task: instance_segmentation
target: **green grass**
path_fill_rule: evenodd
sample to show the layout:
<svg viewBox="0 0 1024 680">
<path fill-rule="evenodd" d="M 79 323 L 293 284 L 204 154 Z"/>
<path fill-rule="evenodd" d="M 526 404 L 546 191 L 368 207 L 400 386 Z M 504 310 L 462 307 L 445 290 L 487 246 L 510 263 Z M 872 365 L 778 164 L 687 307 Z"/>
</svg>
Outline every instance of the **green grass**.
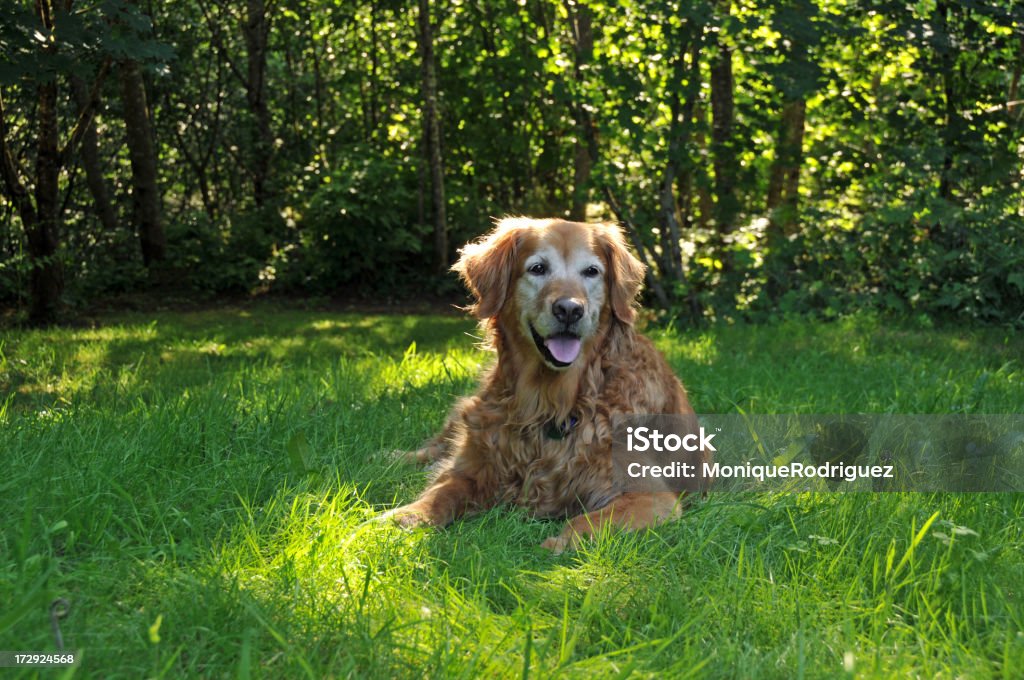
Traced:
<svg viewBox="0 0 1024 680">
<path fill-rule="evenodd" d="M 1018 677 L 1024 665 L 1024 496 L 1011 494 L 897 494 L 713 495 L 679 521 L 646 533 L 602 535 L 578 554 L 553 557 L 536 546 L 560 526 L 503 508 L 439 531 L 405 531 L 366 521 L 385 506 L 412 499 L 423 486 L 424 472 L 390 461 L 387 451 L 414 446 L 438 428 L 454 396 L 469 391 L 485 354 L 474 349 L 473 326 L 460 318 L 339 315 L 264 305 L 204 312 L 112 315 L 96 328 L 3 333 L 0 351 L 0 650 L 54 650 L 47 607 L 56 596 L 72 602 L 62 635 L 83 659 L 74 674 L 91 677 L 626 677 Z M 651 333 L 686 383 L 699 412 L 1021 412 L 1024 401 L 1024 348 L 1007 330 L 913 330 L 862 317 L 831 324 L 804 322 Z"/>
</svg>

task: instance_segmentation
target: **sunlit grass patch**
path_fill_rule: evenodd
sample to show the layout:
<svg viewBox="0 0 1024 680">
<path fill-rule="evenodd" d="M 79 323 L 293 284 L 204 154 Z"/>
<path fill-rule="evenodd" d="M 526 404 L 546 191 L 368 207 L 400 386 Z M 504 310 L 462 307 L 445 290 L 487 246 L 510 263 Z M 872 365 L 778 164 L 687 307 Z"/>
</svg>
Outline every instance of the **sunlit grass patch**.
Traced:
<svg viewBox="0 0 1024 680">
<path fill-rule="evenodd" d="M 256 307 L 194 314 L 124 315 L 96 328 L 7 333 L 0 358 L 0 447 L 7 470 L 0 492 L 0 649 L 53 649 L 47 605 L 59 595 L 72 601 L 72 613 L 61 625 L 67 643 L 83 652 L 82 676 L 397 677 L 656 677 L 1011 676 L 1023 665 L 1024 499 L 1012 494 L 712 494 L 677 521 L 640 534 L 604 533 L 577 553 L 554 558 L 537 546 L 561 525 L 500 508 L 437 531 L 403 531 L 371 521 L 382 509 L 415 497 L 427 473 L 396 461 L 390 451 L 412 448 L 438 429 L 454 398 L 471 390 L 488 355 L 474 347 L 474 324 L 457 318 L 360 316 Z M 771 326 L 651 331 L 688 387 L 699 412 L 1019 412 L 1024 399 L 1021 349 L 998 331 L 923 331 L 893 328 L 867 318 L 827 325 L 796 321 Z"/>
</svg>

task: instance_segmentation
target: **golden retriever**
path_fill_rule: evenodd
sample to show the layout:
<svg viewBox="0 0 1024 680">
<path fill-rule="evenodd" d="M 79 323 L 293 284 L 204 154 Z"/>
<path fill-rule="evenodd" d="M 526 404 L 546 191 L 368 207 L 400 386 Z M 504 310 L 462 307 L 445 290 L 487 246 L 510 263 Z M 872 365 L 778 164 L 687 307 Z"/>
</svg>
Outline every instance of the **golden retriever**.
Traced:
<svg viewBox="0 0 1024 680">
<path fill-rule="evenodd" d="M 432 482 L 416 501 L 389 511 L 385 516 L 406 527 L 423 525 L 442 526 L 467 513 L 506 503 L 519 505 L 540 516 L 572 516 L 563 530 L 541 544 L 556 553 L 577 547 L 581 538 L 608 524 L 633 529 L 648 527 L 681 513 L 679 493 L 618 493 L 612 479 L 612 418 L 625 414 L 693 414 L 684 388 L 653 344 L 634 330 L 635 302 L 642 283 L 645 267 L 628 251 L 619 227 L 609 224 L 585 224 L 552 219 L 506 218 L 477 242 L 466 245 L 453 269 L 459 273 L 476 299 L 469 310 L 480 319 L 498 358 L 485 374 L 479 392 L 457 402 L 441 433 L 410 457 L 422 462 L 437 461 Z"/>
</svg>

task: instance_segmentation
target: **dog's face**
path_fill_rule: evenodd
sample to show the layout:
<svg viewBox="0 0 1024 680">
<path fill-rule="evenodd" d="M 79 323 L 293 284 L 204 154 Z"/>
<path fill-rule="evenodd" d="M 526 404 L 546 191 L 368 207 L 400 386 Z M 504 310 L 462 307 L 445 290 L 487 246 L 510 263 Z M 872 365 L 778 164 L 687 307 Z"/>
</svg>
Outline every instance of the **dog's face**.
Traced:
<svg viewBox="0 0 1024 680">
<path fill-rule="evenodd" d="M 632 323 L 635 316 L 633 303 L 643 277 L 643 267 L 628 251 L 618 228 L 613 225 L 517 218 L 501 220 L 490 234 L 464 248 L 454 269 L 459 272 L 477 297 L 473 310 L 480 319 L 488 319 L 501 315 L 518 334 L 519 343 L 530 346 L 544 365 L 553 370 L 565 370 L 577 363 L 601 331 L 614 318 L 624 323 Z"/>
<path fill-rule="evenodd" d="M 522 336 L 531 340 L 545 364 L 554 369 L 567 369 L 578 358 L 584 342 L 595 336 L 606 296 L 605 264 L 595 246 L 591 233 L 572 224 L 562 222 L 537 231 L 524 251 L 514 289 L 515 311 Z"/>
</svg>

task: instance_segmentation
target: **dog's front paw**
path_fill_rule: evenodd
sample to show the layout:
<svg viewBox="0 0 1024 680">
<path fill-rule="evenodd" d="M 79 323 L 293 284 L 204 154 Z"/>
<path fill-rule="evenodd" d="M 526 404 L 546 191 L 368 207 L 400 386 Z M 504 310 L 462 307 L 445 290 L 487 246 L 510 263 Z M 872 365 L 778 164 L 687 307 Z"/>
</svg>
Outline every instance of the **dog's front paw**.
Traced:
<svg viewBox="0 0 1024 680">
<path fill-rule="evenodd" d="M 549 537 L 542 542 L 540 547 L 549 550 L 555 555 L 559 555 L 565 552 L 575 551 L 579 546 L 582 539 L 579 534 L 574 531 L 566 531 L 559 535 Z"/>
<path fill-rule="evenodd" d="M 377 519 L 382 522 L 390 522 L 404 529 L 410 529 L 422 526 L 430 526 L 434 523 L 417 508 L 412 505 L 407 505 L 393 509 L 382 514 Z"/>
<path fill-rule="evenodd" d="M 421 465 L 431 465 L 435 463 L 445 455 L 446 450 L 437 446 L 429 445 L 413 451 L 401 450 L 394 450 L 389 452 L 389 457 L 401 463 Z"/>
<path fill-rule="evenodd" d="M 390 459 L 400 463 L 411 464 L 416 464 L 422 461 L 421 450 L 412 451 L 399 449 L 395 449 L 387 452 L 386 455 Z"/>
</svg>

